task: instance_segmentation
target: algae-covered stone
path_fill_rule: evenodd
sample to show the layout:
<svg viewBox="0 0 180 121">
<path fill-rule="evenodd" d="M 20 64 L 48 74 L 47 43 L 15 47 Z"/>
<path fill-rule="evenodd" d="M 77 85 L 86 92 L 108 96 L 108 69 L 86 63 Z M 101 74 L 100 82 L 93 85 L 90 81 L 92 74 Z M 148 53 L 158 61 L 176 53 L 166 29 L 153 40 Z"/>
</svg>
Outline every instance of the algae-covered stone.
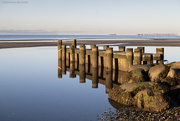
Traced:
<svg viewBox="0 0 180 121">
<path fill-rule="evenodd" d="M 174 62 L 176 63 L 172 63 L 171 66 L 172 69 L 180 69 L 180 62 Z"/>
<path fill-rule="evenodd" d="M 149 69 L 153 66 L 149 65 L 134 65 L 130 66 L 130 67 L 128 71 L 129 71 L 129 72 L 136 69 L 142 69 L 146 72 L 150 70 Z"/>
<path fill-rule="evenodd" d="M 142 69 L 138 69 L 140 68 L 136 69 L 135 69 L 130 72 L 131 76 L 131 78 L 129 82 L 128 83 L 138 82 L 142 82 L 146 81 L 145 78 L 146 74 L 144 70 Z"/>
<path fill-rule="evenodd" d="M 132 94 L 128 92 L 123 91 L 120 87 L 116 87 L 111 90 L 110 91 L 108 94 L 109 98 L 110 98 L 115 101 L 124 105 L 133 105 L 134 103 L 134 99 Z"/>
<path fill-rule="evenodd" d="M 161 64 L 151 67 L 148 73 L 149 76 L 151 81 L 156 82 L 161 82 L 162 79 L 166 78 L 167 75 L 169 71 L 169 67 L 168 67 L 163 64 Z"/>
<path fill-rule="evenodd" d="M 169 100 L 168 102 L 166 98 L 161 92 L 150 90 L 151 89 L 147 89 L 143 90 L 137 93 L 135 97 L 134 97 L 136 105 L 138 106 L 138 108 L 148 111 L 153 111 L 160 112 L 169 108 L 169 103 L 170 105 Z"/>
</svg>

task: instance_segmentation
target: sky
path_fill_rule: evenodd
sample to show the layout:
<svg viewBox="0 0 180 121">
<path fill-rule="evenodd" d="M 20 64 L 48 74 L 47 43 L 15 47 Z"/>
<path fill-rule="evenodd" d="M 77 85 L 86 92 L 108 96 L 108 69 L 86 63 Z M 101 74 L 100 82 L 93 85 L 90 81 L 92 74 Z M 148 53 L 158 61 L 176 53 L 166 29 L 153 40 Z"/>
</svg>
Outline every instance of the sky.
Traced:
<svg viewBox="0 0 180 121">
<path fill-rule="evenodd" d="M 106 35 L 110 34 L 127 35 L 143 33 L 173 33 L 180 34 L 180 0 L 45 0 L 0 0 L 0 34 L 43 34 L 66 35 Z"/>
</svg>

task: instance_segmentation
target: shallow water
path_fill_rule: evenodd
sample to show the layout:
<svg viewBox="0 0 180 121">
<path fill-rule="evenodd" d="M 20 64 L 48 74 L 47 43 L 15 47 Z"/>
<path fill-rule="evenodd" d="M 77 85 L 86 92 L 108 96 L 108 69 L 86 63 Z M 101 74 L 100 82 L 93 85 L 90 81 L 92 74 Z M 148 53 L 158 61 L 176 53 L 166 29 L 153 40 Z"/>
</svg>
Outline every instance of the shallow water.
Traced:
<svg viewBox="0 0 180 121">
<path fill-rule="evenodd" d="M 79 83 L 79 77 L 77 74 L 75 78 L 69 78 L 70 74 L 67 70 L 66 75 L 62 75 L 62 78 L 58 78 L 58 70 L 57 47 L 34 47 L 32 48 L 22 48 L 4 49 L 0 49 L 0 83 L 0 120 L 5 121 L 73 121 L 96 120 L 97 116 L 101 114 L 110 108 L 113 110 L 115 110 L 110 104 L 108 100 L 108 95 L 105 93 L 106 89 L 104 85 L 98 83 L 98 88 L 92 88 L 92 81 L 86 78 L 86 83 Z M 165 47 L 165 59 L 171 62 L 176 61 L 180 61 L 180 47 Z M 147 47 L 145 52 L 151 52 L 155 53 L 156 50 L 155 47 Z"/>
</svg>

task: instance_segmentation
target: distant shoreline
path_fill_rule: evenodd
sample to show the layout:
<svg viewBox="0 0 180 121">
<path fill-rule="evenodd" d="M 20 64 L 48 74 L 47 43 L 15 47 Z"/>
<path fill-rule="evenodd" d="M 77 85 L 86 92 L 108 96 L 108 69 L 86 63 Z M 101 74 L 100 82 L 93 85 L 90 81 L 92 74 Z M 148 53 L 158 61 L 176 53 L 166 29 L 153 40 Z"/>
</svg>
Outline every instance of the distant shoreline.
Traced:
<svg viewBox="0 0 180 121">
<path fill-rule="evenodd" d="M 88 45 L 94 45 L 92 44 L 101 45 L 105 44 L 107 45 L 114 46 L 118 45 L 125 46 L 173 46 L 180 47 L 180 39 L 77 39 L 77 45 L 83 44 Z M 5 48 L 11 48 L 28 47 L 32 47 L 49 46 L 57 46 L 57 40 L 51 39 L 27 39 L 25 40 L 0 40 L 0 49 Z M 68 45 L 68 46 L 71 45 L 71 41 L 69 39 L 69 41 L 65 39 L 63 42 L 63 44 Z"/>
</svg>

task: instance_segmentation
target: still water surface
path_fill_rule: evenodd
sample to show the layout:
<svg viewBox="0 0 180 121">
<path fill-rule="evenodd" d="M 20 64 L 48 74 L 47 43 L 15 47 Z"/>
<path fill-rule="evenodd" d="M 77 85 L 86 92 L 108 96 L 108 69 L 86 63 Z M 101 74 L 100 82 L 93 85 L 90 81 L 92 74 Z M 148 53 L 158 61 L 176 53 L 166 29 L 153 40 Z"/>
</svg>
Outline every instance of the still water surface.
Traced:
<svg viewBox="0 0 180 121">
<path fill-rule="evenodd" d="M 97 120 L 97 115 L 101 115 L 105 111 L 111 108 L 112 111 L 115 110 L 110 104 L 108 100 L 108 96 L 105 92 L 105 86 L 100 84 L 99 84 L 97 89 L 92 88 L 92 81 L 87 79 L 86 78 L 86 83 L 79 83 L 79 77 L 77 74 L 76 78 L 69 78 L 69 73 L 67 70 L 66 75 L 61 76 L 63 77 L 58 79 L 58 66 L 57 47 L 35 47 L 31 48 L 23 48 L 1 49 L 0 52 L 0 116 L 0 120 L 3 121 L 82 121 Z M 180 61 L 180 47 L 165 47 L 165 59 L 171 62 L 176 61 Z M 155 47 L 147 47 L 145 52 L 151 52 L 155 53 L 156 50 Z"/>
</svg>

